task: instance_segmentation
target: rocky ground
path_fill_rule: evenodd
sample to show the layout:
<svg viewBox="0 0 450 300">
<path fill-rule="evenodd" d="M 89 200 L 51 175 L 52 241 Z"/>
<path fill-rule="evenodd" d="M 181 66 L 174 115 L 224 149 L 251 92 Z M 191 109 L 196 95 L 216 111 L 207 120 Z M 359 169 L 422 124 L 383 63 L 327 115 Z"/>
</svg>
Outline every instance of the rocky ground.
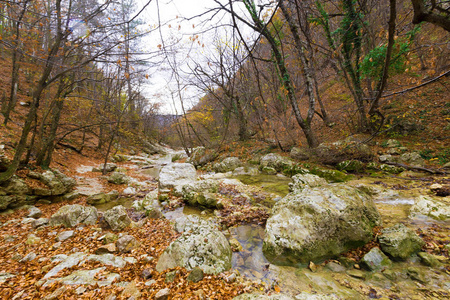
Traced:
<svg viewBox="0 0 450 300">
<path fill-rule="evenodd" d="M 95 170 L 99 162 L 83 162 L 67 174 L 77 180 L 74 192 L 70 190 L 71 180 L 58 175 L 43 177 L 44 170 L 21 173 L 14 184 L 3 188 L 4 199 L 10 201 L 18 187 L 27 187 L 16 200 L 25 202 L 31 197 L 39 200 L 32 206 L 26 205 L 14 210 L 7 210 L 0 215 L 0 296 L 4 299 L 231 299 L 239 295 L 238 299 L 447 299 L 450 286 L 449 242 L 450 225 L 449 196 L 436 196 L 448 187 L 448 177 L 400 170 L 400 155 L 391 151 L 390 157 L 380 158 L 396 164 L 372 165 L 375 175 L 362 177 L 348 175 L 357 164 L 349 162 L 337 167 L 344 172 L 305 164 L 299 165 L 284 157 L 273 154 L 266 155 L 244 165 L 236 157 L 229 157 L 211 166 L 212 172 L 199 172 L 189 163 L 171 162 L 183 157 L 177 152 L 170 155 L 115 156 L 106 176 Z M 282 187 L 273 194 L 263 183 L 261 187 L 245 185 L 235 179 L 267 177 L 283 186 L 292 181 L 287 197 Z"/>
</svg>

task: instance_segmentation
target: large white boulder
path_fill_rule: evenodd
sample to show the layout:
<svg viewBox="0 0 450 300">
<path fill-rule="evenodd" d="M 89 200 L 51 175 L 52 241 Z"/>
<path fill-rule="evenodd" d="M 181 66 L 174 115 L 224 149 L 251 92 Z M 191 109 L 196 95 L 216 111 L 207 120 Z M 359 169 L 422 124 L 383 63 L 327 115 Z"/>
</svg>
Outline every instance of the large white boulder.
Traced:
<svg viewBox="0 0 450 300">
<path fill-rule="evenodd" d="M 320 260 L 335 256 L 352 248 L 359 247 L 371 240 L 373 227 L 380 224 L 380 215 L 371 198 L 359 189 L 340 184 L 331 184 L 325 185 L 318 179 L 306 178 L 314 185 L 320 181 L 320 186 L 311 187 L 306 184 L 303 189 L 297 189 L 275 204 L 272 211 L 273 215 L 267 220 L 266 231 L 263 248 L 266 257 L 273 263 L 287 265 L 292 265 Z"/>
</svg>

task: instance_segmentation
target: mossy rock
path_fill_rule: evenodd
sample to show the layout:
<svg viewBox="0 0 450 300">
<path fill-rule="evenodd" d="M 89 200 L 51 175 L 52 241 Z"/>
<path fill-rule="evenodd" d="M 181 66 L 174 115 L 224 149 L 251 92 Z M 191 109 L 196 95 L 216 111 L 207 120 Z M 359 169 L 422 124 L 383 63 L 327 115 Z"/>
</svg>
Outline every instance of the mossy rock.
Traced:
<svg viewBox="0 0 450 300">
<path fill-rule="evenodd" d="M 360 173 L 364 170 L 365 166 L 366 165 L 362 162 L 357 160 L 347 160 L 337 164 L 336 168 L 341 171 L 344 171 L 354 173 Z"/>
</svg>

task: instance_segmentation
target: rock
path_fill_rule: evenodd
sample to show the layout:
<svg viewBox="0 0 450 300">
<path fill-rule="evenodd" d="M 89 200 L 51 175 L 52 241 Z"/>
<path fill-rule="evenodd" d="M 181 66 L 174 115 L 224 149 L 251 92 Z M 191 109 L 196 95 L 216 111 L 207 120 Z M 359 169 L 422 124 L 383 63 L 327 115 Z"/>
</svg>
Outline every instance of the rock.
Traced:
<svg viewBox="0 0 450 300">
<path fill-rule="evenodd" d="M 206 208 L 215 208 L 219 209 L 223 208 L 223 203 L 219 202 L 215 194 L 211 193 L 203 192 L 205 193 L 194 193 L 189 195 L 189 200 L 187 201 L 190 206 L 198 206 Z"/>
<path fill-rule="evenodd" d="M 159 176 L 159 186 L 160 190 L 175 188 L 177 186 L 182 186 L 191 183 L 195 180 L 197 175 L 195 167 L 191 164 L 187 163 L 175 163 L 162 167 Z"/>
<path fill-rule="evenodd" d="M 31 222 L 31 225 L 33 229 L 37 229 L 38 228 L 49 224 L 49 219 L 45 218 L 41 218 L 37 219 Z"/>
<path fill-rule="evenodd" d="M 270 175 L 275 175 L 277 174 L 277 170 L 275 168 L 269 167 L 261 167 L 261 171 L 263 174 Z"/>
<path fill-rule="evenodd" d="M 100 262 L 101 264 L 106 265 L 112 266 L 116 268 L 122 268 L 126 266 L 127 261 L 123 258 L 119 256 L 114 256 L 113 254 L 107 253 L 106 254 L 94 255 L 89 255 L 86 260 Z"/>
<path fill-rule="evenodd" d="M 106 244 L 114 243 L 118 240 L 119 236 L 113 233 L 109 232 L 108 233 L 107 232 L 103 238 L 103 243 Z"/>
<path fill-rule="evenodd" d="M 230 246 L 232 251 L 235 252 L 239 252 L 243 250 L 243 248 L 239 241 L 237 239 L 233 238 L 229 240 Z"/>
<path fill-rule="evenodd" d="M 172 271 L 167 273 L 166 274 L 165 279 L 165 283 L 170 283 L 175 281 L 175 278 L 178 273 L 178 271 Z"/>
<path fill-rule="evenodd" d="M 94 225 L 97 221 L 98 214 L 97 213 L 97 209 L 94 207 L 89 207 L 76 204 L 74 205 L 67 205 L 60 208 L 56 213 L 51 216 L 49 223 L 51 226 L 55 226 L 62 225 L 66 227 L 73 227 L 81 223 L 89 225 Z"/>
<path fill-rule="evenodd" d="M 112 172 L 117 169 L 117 165 L 113 163 L 107 163 L 106 166 L 105 170 L 107 173 Z M 92 170 L 92 172 L 103 172 L 104 166 L 106 165 L 102 164 L 97 167 L 94 167 Z"/>
<path fill-rule="evenodd" d="M 442 265 L 437 258 L 433 255 L 429 253 L 425 252 L 419 252 L 418 255 L 421 259 L 421 262 L 425 265 L 430 267 L 435 268 L 442 266 Z"/>
<path fill-rule="evenodd" d="M 389 148 L 392 148 L 401 147 L 401 143 L 397 140 L 393 139 L 390 139 L 388 140 L 384 143 L 382 144 Z"/>
<path fill-rule="evenodd" d="M 73 191 L 63 195 L 63 200 L 70 201 L 75 199 L 79 197 L 80 197 L 81 194 L 77 191 Z"/>
<path fill-rule="evenodd" d="M 410 209 L 410 217 L 414 217 L 418 215 L 424 215 L 428 216 L 437 220 L 446 220 L 450 219 L 450 206 L 443 202 L 437 200 L 428 196 L 419 196 L 416 200 L 414 205 Z"/>
<path fill-rule="evenodd" d="M 125 287 L 121 294 L 121 297 L 123 297 L 123 299 L 132 299 L 136 300 L 140 298 L 141 294 L 139 289 L 134 281 L 132 281 L 126 286 Z"/>
<path fill-rule="evenodd" d="M 290 152 L 290 157 L 295 160 L 298 160 L 303 161 L 308 160 L 311 156 L 310 150 L 305 148 L 303 148 L 293 147 Z"/>
<path fill-rule="evenodd" d="M 401 161 L 408 164 L 412 166 L 423 167 L 424 165 L 424 160 L 420 155 L 419 153 L 415 152 L 408 152 L 410 153 L 405 153 L 401 155 L 400 156 L 400 161 Z"/>
<path fill-rule="evenodd" d="M 42 211 L 38 208 L 33 206 L 31 207 L 30 207 L 28 211 L 28 215 L 26 215 L 30 218 L 37 219 L 41 217 L 42 215 Z"/>
<path fill-rule="evenodd" d="M 114 190 L 107 193 L 99 193 L 89 196 L 86 201 L 88 202 L 86 203 L 93 205 L 97 205 L 107 203 L 113 201 L 117 199 L 119 195 L 118 191 Z"/>
<path fill-rule="evenodd" d="M 91 270 L 78 270 L 65 277 L 59 279 L 53 280 L 48 280 L 45 286 L 54 282 L 58 281 L 65 285 L 90 285 L 107 286 L 111 285 L 113 281 L 118 279 L 121 275 L 114 273 L 109 273 L 104 280 L 96 280 L 96 275 L 105 270 L 107 268 L 104 267 Z"/>
<path fill-rule="evenodd" d="M 127 184 L 130 182 L 130 178 L 126 175 L 124 173 L 118 172 L 113 172 L 107 179 L 108 182 L 119 185 L 123 184 Z"/>
<path fill-rule="evenodd" d="M 141 277 L 145 280 L 147 280 L 152 277 L 152 269 L 146 268 L 148 269 L 144 269 L 141 275 Z"/>
<path fill-rule="evenodd" d="M 228 241 L 222 233 L 214 228 L 210 225 L 201 224 L 192 228 L 189 232 L 185 232 L 177 239 L 168 246 L 160 257 L 156 266 L 156 271 L 161 272 L 164 270 L 178 266 L 184 267 L 189 270 L 191 270 L 196 267 L 200 267 L 206 274 L 217 274 L 231 268 L 231 260 L 232 252 Z"/>
<path fill-rule="evenodd" d="M 117 250 L 115 243 L 110 243 L 99 247 L 95 252 L 95 254 L 99 255 L 111 253 L 115 253 Z"/>
<path fill-rule="evenodd" d="M 229 275 L 225 278 L 226 283 L 227 282 L 228 283 L 232 283 L 236 281 L 236 275 L 237 274 L 233 273 Z"/>
<path fill-rule="evenodd" d="M 292 183 L 289 183 L 289 188 L 291 192 L 299 193 L 300 192 L 304 189 L 308 187 L 312 188 L 326 185 L 329 183 L 324 179 L 319 177 L 319 176 L 305 173 L 307 174 L 297 174 L 293 176 L 292 177 Z"/>
<path fill-rule="evenodd" d="M 132 251 L 134 249 L 138 248 L 140 244 L 135 238 L 134 236 L 130 235 L 124 235 L 117 240 L 116 245 L 117 248 L 119 252 L 123 253 L 127 253 Z"/>
<path fill-rule="evenodd" d="M 369 252 L 364 255 L 361 261 L 364 264 L 372 271 L 379 271 L 379 270 L 383 271 L 383 270 L 391 267 L 392 263 L 389 259 L 379 248 L 375 247 L 369 251 Z"/>
<path fill-rule="evenodd" d="M 387 150 L 387 154 L 394 155 L 400 155 L 401 153 L 401 151 L 397 148 L 391 148 Z"/>
<path fill-rule="evenodd" d="M 245 175 L 249 175 L 253 176 L 261 174 L 257 167 L 239 167 L 235 169 L 232 174 L 234 176 Z"/>
<path fill-rule="evenodd" d="M 308 265 L 308 269 L 313 272 L 316 272 L 318 268 L 317 265 L 315 265 L 311 260 Z"/>
<path fill-rule="evenodd" d="M 114 232 L 115 231 L 120 231 L 122 230 L 131 224 L 131 220 L 128 215 L 124 206 L 120 205 L 118 205 L 106 211 L 103 216 L 105 220 Z"/>
<path fill-rule="evenodd" d="M 382 171 L 392 174 L 398 174 L 404 172 L 406 169 L 402 167 L 393 165 L 381 164 L 380 166 L 379 164 L 379 169 Z"/>
<path fill-rule="evenodd" d="M 124 189 L 122 193 L 124 194 L 122 195 L 126 195 L 128 196 L 136 194 L 137 190 L 136 192 L 136 188 L 132 187 L 126 187 L 128 188 Z"/>
<path fill-rule="evenodd" d="M 168 288 L 164 288 L 166 289 L 162 289 L 157 292 L 155 296 L 155 300 L 167 300 L 169 298 L 170 294 L 170 289 Z"/>
<path fill-rule="evenodd" d="M 404 225 L 399 223 L 391 227 L 383 229 L 380 236 L 378 238 L 381 248 L 383 251 L 395 259 L 401 259 L 403 260 L 416 253 L 419 252 L 423 245 L 424 245 L 424 241 L 412 230 L 408 228 Z"/>
<path fill-rule="evenodd" d="M 18 262 L 28 262 L 33 260 L 38 256 L 33 252 L 31 252 L 29 253 Z"/>
<path fill-rule="evenodd" d="M 362 270 L 350 269 L 352 270 L 347 270 L 347 272 L 346 273 L 352 277 L 360 279 L 363 279 L 364 280 L 366 276 L 365 272 L 361 271 Z"/>
<path fill-rule="evenodd" d="M 7 280 L 11 278 L 13 278 L 17 276 L 10 273 L 2 273 L 4 272 L 0 273 L 0 283 L 3 283 Z"/>
<path fill-rule="evenodd" d="M 338 273 L 342 273 L 346 271 L 346 268 L 343 266 L 337 263 L 333 262 L 329 262 L 324 266 L 328 269 L 333 272 Z"/>
<path fill-rule="evenodd" d="M 25 244 L 29 245 L 33 245 L 37 244 L 41 242 L 41 238 L 38 237 L 34 234 L 29 234 L 27 237 L 27 241 L 26 239 Z"/>
<path fill-rule="evenodd" d="M 71 191 L 76 184 L 75 179 L 69 177 L 59 171 L 55 169 L 56 170 L 49 170 L 42 173 L 40 177 L 40 181 L 41 181 L 49 187 L 51 191 L 51 195 L 62 195 Z"/>
<path fill-rule="evenodd" d="M 213 168 L 216 172 L 225 173 L 230 171 L 234 171 L 236 168 L 241 167 L 242 163 L 237 157 L 227 157 L 219 163 L 216 163 L 213 167 Z"/>
<path fill-rule="evenodd" d="M 420 282 L 421 283 L 425 284 L 430 280 L 426 277 L 428 276 L 419 268 L 413 267 L 408 267 L 406 274 L 412 279 Z"/>
<path fill-rule="evenodd" d="M 266 234 L 263 245 L 264 254 L 269 261 L 276 264 L 289 265 L 330 258 L 348 250 L 363 245 L 372 239 L 372 227 L 380 224 L 380 216 L 371 198 L 366 194 L 355 188 L 340 184 L 332 184 L 313 188 L 306 187 L 302 191 L 291 193 L 275 204 L 272 210 L 272 216 L 267 220 L 266 229 Z"/>
<path fill-rule="evenodd" d="M 336 165 L 336 168 L 341 171 L 344 171 L 352 173 L 361 173 L 364 169 L 365 165 L 361 161 L 355 160 L 347 160 L 341 162 Z"/>
<path fill-rule="evenodd" d="M 218 191 L 219 187 L 219 183 L 214 180 L 209 179 L 207 180 L 196 181 L 182 186 L 181 191 L 182 196 L 183 200 L 187 202 L 190 206 L 202 206 L 208 208 L 223 208 L 222 203 L 218 201 L 218 200 L 214 193 Z"/>
<path fill-rule="evenodd" d="M 203 270 L 201 268 L 197 267 L 195 267 L 189 274 L 187 277 L 187 280 L 192 282 L 196 283 L 202 280 L 204 276 Z"/>
<path fill-rule="evenodd" d="M 339 141 L 332 143 L 328 143 L 328 142 L 320 144 L 317 148 L 314 149 L 315 153 L 315 157 L 323 163 L 331 165 L 335 165 L 343 161 L 350 160 L 358 160 L 364 162 L 368 162 L 372 160 L 374 155 L 370 147 L 360 141 L 353 139 L 350 137 L 345 140 Z"/>
<path fill-rule="evenodd" d="M 74 237 L 74 231 L 72 230 L 70 231 L 64 231 L 59 234 L 56 239 L 59 242 L 61 242 L 66 240 L 72 237 L 73 235 Z"/>
<path fill-rule="evenodd" d="M 58 272 L 68 268 L 70 268 L 79 264 L 80 262 L 85 260 L 87 255 L 86 254 L 81 252 L 77 252 L 67 257 L 67 256 L 59 258 L 58 256 L 56 260 L 53 261 L 60 261 L 59 264 L 52 268 L 43 278 L 44 280 L 52 277 L 56 275 L 57 275 Z"/>
<path fill-rule="evenodd" d="M 265 172 L 270 169 L 273 169 L 279 172 L 283 171 L 284 168 L 289 167 L 293 165 L 293 162 L 286 158 L 274 153 L 270 153 L 260 158 L 260 167 L 261 171 Z"/>
<path fill-rule="evenodd" d="M 143 144 L 143 151 L 148 154 L 150 155 L 157 154 L 166 155 L 167 153 L 167 148 L 166 148 L 161 145 L 157 143 L 151 143 L 148 141 L 144 141 Z"/>
</svg>

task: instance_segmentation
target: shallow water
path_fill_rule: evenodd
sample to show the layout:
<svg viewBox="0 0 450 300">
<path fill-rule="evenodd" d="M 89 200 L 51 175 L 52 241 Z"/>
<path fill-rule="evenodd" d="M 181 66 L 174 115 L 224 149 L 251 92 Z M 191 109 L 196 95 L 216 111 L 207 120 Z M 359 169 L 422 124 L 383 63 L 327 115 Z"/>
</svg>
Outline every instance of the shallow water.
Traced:
<svg viewBox="0 0 450 300">
<path fill-rule="evenodd" d="M 273 175 L 238 175 L 233 177 L 239 180 L 243 183 L 247 185 L 251 185 L 261 187 L 264 191 L 277 194 L 283 197 L 289 193 L 289 188 L 288 184 L 292 182 L 291 178 L 283 176 Z"/>
</svg>

